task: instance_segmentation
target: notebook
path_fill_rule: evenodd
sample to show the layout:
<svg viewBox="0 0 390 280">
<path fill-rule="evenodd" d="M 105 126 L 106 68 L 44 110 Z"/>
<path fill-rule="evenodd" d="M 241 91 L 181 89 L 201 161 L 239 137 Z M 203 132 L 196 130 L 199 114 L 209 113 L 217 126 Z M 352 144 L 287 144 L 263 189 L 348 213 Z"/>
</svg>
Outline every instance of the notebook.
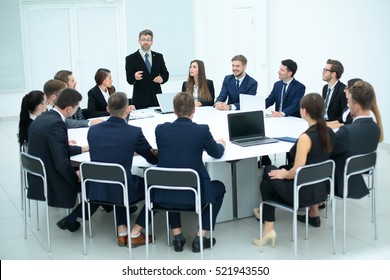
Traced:
<svg viewBox="0 0 390 280">
<path fill-rule="evenodd" d="M 159 109 L 155 109 L 156 112 L 164 114 L 167 113 L 172 113 L 174 112 L 173 99 L 177 93 L 161 93 L 163 94 L 158 94 L 156 95 L 159 103 L 160 108 Z"/>
<path fill-rule="evenodd" d="M 240 105 L 240 110 L 243 111 L 255 111 L 260 110 L 265 111 L 265 97 L 261 96 L 245 94 L 241 94 L 239 95 Z"/>
<path fill-rule="evenodd" d="M 271 138 L 265 136 L 264 115 L 262 109 L 257 111 L 239 112 L 238 113 L 228 114 L 228 120 L 229 140 L 233 143 L 244 147 L 278 142 L 278 140 Z"/>
</svg>

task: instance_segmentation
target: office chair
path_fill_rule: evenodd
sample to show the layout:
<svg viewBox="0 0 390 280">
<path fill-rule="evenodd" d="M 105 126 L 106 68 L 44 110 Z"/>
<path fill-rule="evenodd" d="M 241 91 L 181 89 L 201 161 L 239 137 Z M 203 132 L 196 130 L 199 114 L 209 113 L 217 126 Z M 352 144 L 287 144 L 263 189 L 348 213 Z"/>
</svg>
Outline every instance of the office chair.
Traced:
<svg viewBox="0 0 390 280">
<path fill-rule="evenodd" d="M 95 162 L 82 162 L 80 166 L 80 171 L 82 194 L 83 207 L 82 208 L 83 230 L 83 251 L 85 256 L 87 254 L 86 243 L 85 210 L 85 202 L 88 206 L 89 224 L 89 236 L 92 240 L 92 226 L 90 214 L 90 203 L 96 203 L 112 205 L 114 206 L 115 232 L 117 228 L 115 216 L 115 206 L 124 206 L 126 209 L 127 223 L 128 237 L 130 240 L 130 207 L 135 204 L 130 205 L 128 197 L 128 183 L 125 169 L 119 164 Z M 89 190 L 93 185 L 87 185 L 88 182 L 94 182 L 107 184 L 107 189 L 108 188 L 113 186 L 108 184 L 114 184 L 122 188 L 123 202 L 121 203 L 106 201 L 93 201 L 88 197 L 87 186 Z M 130 258 L 132 258 L 131 253 L 131 244 L 128 248 Z"/>
<path fill-rule="evenodd" d="M 169 218 L 168 213 L 174 211 L 178 212 L 187 211 L 195 212 L 198 216 L 198 222 L 199 232 L 202 233 L 202 215 L 201 192 L 200 181 L 198 173 L 194 169 L 180 168 L 173 168 L 151 167 L 146 170 L 144 177 L 145 185 L 146 230 L 146 256 L 148 260 L 148 242 L 149 237 L 148 212 L 152 212 L 151 218 L 152 234 L 152 242 L 154 245 L 154 228 L 153 211 L 166 211 L 166 222 L 167 228 L 168 246 L 170 246 L 170 235 Z M 175 191 L 188 192 L 193 193 L 194 199 L 194 207 L 191 209 L 182 209 L 179 204 L 173 209 L 165 208 L 155 202 L 153 193 L 157 190 L 160 192 L 168 191 L 170 192 Z M 212 203 L 209 204 L 210 210 L 210 227 L 211 249 L 213 245 L 212 216 Z M 203 259 L 203 238 L 200 238 L 200 245 L 201 259 Z M 173 204 L 176 202 L 172 202 L 169 204 Z"/>
<path fill-rule="evenodd" d="M 308 186 L 319 183 L 329 181 L 330 185 L 330 192 L 329 197 L 330 201 L 334 202 L 334 176 L 335 164 L 333 160 L 329 160 L 319 163 L 306 165 L 298 168 L 296 171 L 294 179 L 294 201 L 293 206 L 270 200 L 260 202 L 260 252 L 263 251 L 262 239 L 263 235 L 262 233 L 263 221 L 263 203 L 291 213 L 293 213 L 293 232 L 294 250 L 295 258 L 297 258 L 297 214 L 299 207 L 299 191 L 306 186 Z M 333 254 L 335 254 L 335 206 L 332 207 L 333 250 Z M 308 219 L 309 215 L 308 211 L 310 205 L 305 207 L 306 214 L 305 231 L 305 239 L 308 239 Z M 332 205 L 336 205 L 333 202 Z"/>
<path fill-rule="evenodd" d="M 374 237 L 377 241 L 377 233 L 376 210 L 375 185 L 376 185 L 375 168 L 377 155 L 376 151 L 368 153 L 359 155 L 352 156 L 348 158 L 345 163 L 343 179 L 343 197 L 335 197 L 343 200 L 343 255 L 346 251 L 346 209 L 347 205 L 346 202 L 348 197 L 349 179 L 351 176 L 360 174 L 368 176 L 368 188 L 371 193 L 372 206 L 372 223 L 374 223 Z"/>
<path fill-rule="evenodd" d="M 51 242 L 50 227 L 49 208 L 47 196 L 47 179 L 45 167 L 43 162 L 40 158 L 33 156 L 21 151 L 20 155 L 20 159 L 23 177 L 22 180 L 24 189 L 23 193 L 24 211 L 24 238 L 27 239 L 27 207 L 26 203 L 28 199 L 27 194 L 29 188 L 29 184 L 27 179 L 27 175 L 30 174 L 38 177 L 42 179 L 44 192 L 45 201 L 46 209 L 47 235 L 48 241 L 48 252 L 51 253 Z M 37 205 L 37 231 L 39 229 L 38 203 Z"/>
</svg>

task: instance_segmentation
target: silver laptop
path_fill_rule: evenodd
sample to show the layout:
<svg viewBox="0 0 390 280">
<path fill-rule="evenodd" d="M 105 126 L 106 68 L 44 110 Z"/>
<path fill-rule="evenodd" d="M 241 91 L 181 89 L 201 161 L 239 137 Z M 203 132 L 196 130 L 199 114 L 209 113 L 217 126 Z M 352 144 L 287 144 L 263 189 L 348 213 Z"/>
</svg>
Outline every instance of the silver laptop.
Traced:
<svg viewBox="0 0 390 280">
<path fill-rule="evenodd" d="M 239 112 L 238 113 L 228 114 L 228 120 L 229 140 L 233 143 L 244 147 L 258 145 L 273 143 L 278 142 L 278 140 L 271 138 L 265 136 L 264 115 L 262 110 L 257 111 Z"/>
<path fill-rule="evenodd" d="M 177 93 L 162 93 L 156 95 L 159 103 L 160 108 L 159 109 L 155 109 L 156 112 L 164 114 L 167 113 L 172 113 L 174 112 L 173 99 Z"/>
<path fill-rule="evenodd" d="M 240 105 L 240 110 L 243 111 L 256 111 L 260 110 L 265 111 L 265 97 L 256 95 L 242 94 L 239 95 Z"/>
</svg>

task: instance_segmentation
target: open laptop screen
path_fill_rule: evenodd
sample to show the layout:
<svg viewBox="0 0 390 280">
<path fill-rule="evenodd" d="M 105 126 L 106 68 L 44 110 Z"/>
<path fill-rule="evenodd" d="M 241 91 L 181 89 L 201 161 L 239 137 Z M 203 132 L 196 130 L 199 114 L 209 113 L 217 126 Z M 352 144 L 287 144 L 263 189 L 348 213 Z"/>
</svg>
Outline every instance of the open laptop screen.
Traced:
<svg viewBox="0 0 390 280">
<path fill-rule="evenodd" d="M 228 114 L 228 119 L 229 139 L 230 141 L 240 139 L 254 137 L 265 136 L 264 121 L 263 111 L 251 111 L 247 112 L 242 112 L 238 113 Z"/>
</svg>

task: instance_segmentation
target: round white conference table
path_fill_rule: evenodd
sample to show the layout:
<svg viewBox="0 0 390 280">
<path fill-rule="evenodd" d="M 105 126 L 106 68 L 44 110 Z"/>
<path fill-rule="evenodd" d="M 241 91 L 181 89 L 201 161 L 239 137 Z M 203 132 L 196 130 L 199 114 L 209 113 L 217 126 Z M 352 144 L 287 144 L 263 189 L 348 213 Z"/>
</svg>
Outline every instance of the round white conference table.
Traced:
<svg viewBox="0 0 390 280">
<path fill-rule="evenodd" d="M 217 222 L 221 222 L 231 220 L 235 218 L 242 218 L 254 215 L 251 208 L 258 207 L 260 199 L 259 183 L 260 183 L 257 161 L 259 156 L 275 154 L 288 152 L 294 143 L 281 141 L 275 143 L 244 147 L 233 144 L 229 140 L 227 121 L 227 115 L 233 113 L 241 112 L 243 111 L 220 111 L 212 107 L 197 107 L 194 116 L 193 121 L 199 124 L 208 124 L 211 132 L 215 139 L 223 138 L 226 142 L 226 147 L 224 155 L 219 159 L 212 158 L 205 152 L 203 156 L 203 160 L 212 180 L 220 180 L 225 184 L 226 192 L 221 210 L 218 216 Z M 146 138 L 152 147 L 156 148 L 155 133 L 155 127 L 159 124 L 166 122 L 172 122 L 177 118 L 175 114 L 160 114 L 151 108 L 133 111 L 128 124 L 141 127 Z M 276 118 L 264 117 L 266 137 L 286 137 L 299 138 L 297 137 L 309 127 L 303 119 L 292 117 Z M 69 139 L 75 139 L 78 145 L 88 145 L 87 136 L 88 128 L 68 129 Z M 142 156 L 134 156 L 133 163 L 133 167 L 151 167 Z M 78 163 L 90 160 L 89 153 L 84 153 L 71 157 L 71 160 Z"/>
</svg>

